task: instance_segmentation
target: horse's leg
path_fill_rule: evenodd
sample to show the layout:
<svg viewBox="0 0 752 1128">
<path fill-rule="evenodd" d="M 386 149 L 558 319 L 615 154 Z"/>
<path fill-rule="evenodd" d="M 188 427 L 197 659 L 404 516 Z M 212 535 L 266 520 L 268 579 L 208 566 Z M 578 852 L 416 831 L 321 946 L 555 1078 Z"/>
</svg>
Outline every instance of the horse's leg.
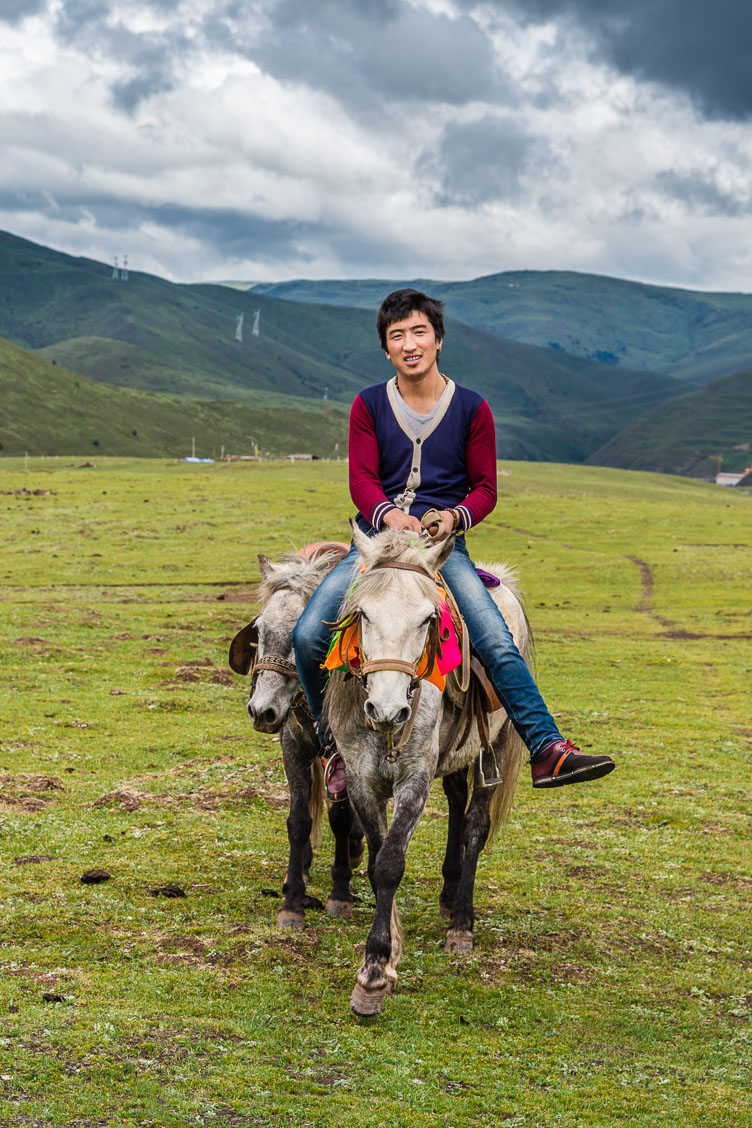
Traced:
<svg viewBox="0 0 752 1128">
<path fill-rule="evenodd" d="M 467 768 L 465 767 L 443 777 L 442 786 L 448 802 L 449 812 L 445 858 L 442 866 L 443 886 L 439 901 L 440 912 L 443 917 L 450 917 L 461 875 L 463 858 L 463 836 L 468 794 Z"/>
<path fill-rule="evenodd" d="M 491 825 L 491 801 L 495 789 L 481 786 L 476 768 L 473 794 L 465 818 L 463 839 L 464 855 L 460 879 L 452 908 L 450 926 L 446 935 L 445 950 L 452 953 L 473 951 L 474 901 L 474 886 L 479 856 L 488 839 Z M 495 743 L 494 748 L 501 764 L 504 749 L 498 748 Z"/>
<path fill-rule="evenodd" d="M 313 822 L 310 811 L 311 787 L 311 754 L 306 742 L 293 734 L 288 725 L 284 726 L 281 738 L 284 766 L 290 794 L 290 806 L 287 822 L 289 854 L 285 883 L 283 887 L 284 899 L 277 918 L 277 926 L 288 929 L 299 929 L 303 928 L 307 877 L 312 855 L 311 834 Z"/>
<path fill-rule="evenodd" d="M 349 857 L 352 870 L 356 869 L 362 862 L 365 850 L 364 835 L 364 830 L 357 813 L 353 807 L 353 821 L 349 837 Z"/>
<path fill-rule="evenodd" d="M 354 899 L 350 883 L 352 873 L 351 850 L 351 837 L 357 817 L 348 797 L 339 802 L 331 803 L 329 810 L 329 823 L 335 839 L 335 852 L 333 864 L 331 868 L 332 888 L 327 899 L 326 909 L 332 916 L 350 918 Z"/>
<path fill-rule="evenodd" d="M 375 837 L 373 842 L 367 814 L 359 792 L 356 800 L 366 831 L 369 847 L 369 872 L 376 897 L 376 908 L 361 967 L 358 972 L 350 1004 L 353 1012 L 364 1017 L 381 1013 L 387 993 L 392 993 L 396 984 L 397 966 L 402 953 L 402 929 L 394 902 L 395 894 L 404 873 L 406 850 L 427 801 L 432 775 L 423 770 L 410 777 L 404 785 L 396 787 L 394 811 L 391 824 L 376 854 L 372 849 L 376 844 Z"/>
</svg>

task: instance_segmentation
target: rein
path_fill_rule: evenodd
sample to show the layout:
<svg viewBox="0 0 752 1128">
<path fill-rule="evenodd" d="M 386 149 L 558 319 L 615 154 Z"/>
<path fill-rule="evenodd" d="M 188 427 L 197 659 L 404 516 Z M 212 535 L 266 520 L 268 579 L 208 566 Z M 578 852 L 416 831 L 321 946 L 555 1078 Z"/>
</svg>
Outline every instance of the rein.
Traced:
<svg viewBox="0 0 752 1128">
<path fill-rule="evenodd" d="M 359 667 L 354 669 L 345 653 L 342 657 L 348 674 L 357 678 L 364 685 L 369 673 L 387 671 L 403 673 L 411 678 L 407 693 L 408 700 L 412 699 L 410 713 L 401 730 L 398 743 L 394 744 L 392 732 L 388 734 L 388 749 L 386 759 L 393 764 L 410 739 L 420 703 L 423 678 L 433 667 L 440 644 L 438 617 L 434 616 L 428 632 L 424 653 L 414 662 L 396 658 L 381 658 L 366 660 L 363 656 L 360 614 L 357 610 L 336 623 L 328 624 L 334 632 L 357 624 L 357 642 L 361 660 Z M 371 571 L 389 569 L 414 572 L 429 579 L 433 579 L 423 567 L 405 562 L 390 560 L 372 565 Z M 417 672 L 425 660 L 425 670 L 422 676 Z M 367 719 L 365 723 L 372 728 Z"/>
</svg>

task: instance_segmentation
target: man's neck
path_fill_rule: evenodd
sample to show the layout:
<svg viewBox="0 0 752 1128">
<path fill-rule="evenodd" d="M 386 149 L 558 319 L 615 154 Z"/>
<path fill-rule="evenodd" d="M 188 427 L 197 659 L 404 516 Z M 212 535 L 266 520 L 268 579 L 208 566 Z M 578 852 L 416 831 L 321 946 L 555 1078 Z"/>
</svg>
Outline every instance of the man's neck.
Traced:
<svg viewBox="0 0 752 1128">
<path fill-rule="evenodd" d="M 431 370 L 423 375 L 414 379 L 401 374 L 396 377 L 397 388 L 406 405 L 418 414 L 428 414 L 439 402 L 446 386 L 448 381 L 438 370 L 438 366 L 434 366 Z"/>
</svg>

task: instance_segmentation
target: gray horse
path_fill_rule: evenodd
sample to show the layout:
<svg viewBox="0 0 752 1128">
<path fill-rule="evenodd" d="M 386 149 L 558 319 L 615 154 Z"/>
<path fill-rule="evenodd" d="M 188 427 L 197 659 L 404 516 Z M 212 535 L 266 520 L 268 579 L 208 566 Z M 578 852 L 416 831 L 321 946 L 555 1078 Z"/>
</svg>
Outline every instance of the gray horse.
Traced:
<svg viewBox="0 0 752 1128">
<path fill-rule="evenodd" d="M 252 675 L 248 712 L 257 731 L 281 734 L 280 740 L 290 796 L 288 823 L 289 858 L 283 889 L 284 899 L 276 921 L 281 928 L 302 929 L 305 907 L 322 907 L 319 901 L 305 893 L 315 844 L 319 844 L 324 798 L 323 772 L 319 756 L 319 740 L 301 691 L 292 648 L 292 632 L 298 617 L 320 582 L 348 549 L 328 541 L 314 551 L 284 554 L 276 564 L 261 554 L 258 559 L 262 578 L 256 595 L 262 607 L 257 617 L 232 640 L 229 663 L 234 672 Z M 329 807 L 329 821 L 335 840 L 335 855 L 331 870 L 332 886 L 326 902 L 327 912 L 336 917 L 350 917 L 354 898 L 350 885 L 352 870 L 363 858 L 363 832 L 348 799 Z"/>
<path fill-rule="evenodd" d="M 433 577 L 453 548 L 454 538 L 433 546 L 426 538 L 389 530 L 370 538 L 353 526 L 353 534 L 364 568 L 342 607 L 342 623 L 357 624 L 360 659 L 355 678 L 340 672 L 332 674 L 325 701 L 325 715 L 346 764 L 349 792 L 365 830 L 369 854 L 368 874 L 376 897 L 375 914 L 350 1004 L 357 1015 L 380 1014 L 387 994 L 395 989 L 403 935 L 394 897 L 404 872 L 407 847 L 424 810 L 433 778 L 440 775 L 450 804 L 449 840 L 440 904 L 450 918 L 446 946 L 449 951 L 472 950 L 474 916 L 473 897 L 476 868 L 481 850 L 512 807 L 523 746 L 504 710 L 468 712 L 468 698 L 450 674 L 445 691 L 417 677 L 424 655 L 434 647 L 441 602 Z M 502 581 L 492 594 L 527 662 L 532 651 L 529 629 L 511 571 L 504 565 L 483 565 Z M 395 799 L 391 824 L 387 825 L 387 800 Z M 470 767 L 473 771 L 472 797 L 466 811 Z M 484 779 L 484 768 L 494 779 Z"/>
</svg>

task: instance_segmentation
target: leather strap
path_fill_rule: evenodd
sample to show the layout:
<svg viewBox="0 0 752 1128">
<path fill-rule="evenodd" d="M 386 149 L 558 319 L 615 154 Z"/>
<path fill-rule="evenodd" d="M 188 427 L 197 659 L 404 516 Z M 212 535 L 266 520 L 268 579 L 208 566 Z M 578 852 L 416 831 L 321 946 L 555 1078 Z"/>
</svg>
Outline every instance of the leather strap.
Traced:
<svg viewBox="0 0 752 1128">
<path fill-rule="evenodd" d="M 361 662 L 360 673 L 364 678 L 371 672 L 392 671 L 408 674 L 412 678 L 416 678 L 418 664 L 395 658 L 392 659 L 387 658 Z"/>
<path fill-rule="evenodd" d="M 378 563 L 372 566 L 368 571 L 390 569 L 415 572 L 427 578 L 432 578 L 429 572 L 424 568 L 418 565 L 394 560 L 389 560 Z"/>
<path fill-rule="evenodd" d="M 282 657 L 270 654 L 265 656 L 253 665 L 252 670 L 254 675 L 265 670 L 278 673 L 284 676 L 298 678 L 298 672 L 296 664 Z"/>
</svg>

